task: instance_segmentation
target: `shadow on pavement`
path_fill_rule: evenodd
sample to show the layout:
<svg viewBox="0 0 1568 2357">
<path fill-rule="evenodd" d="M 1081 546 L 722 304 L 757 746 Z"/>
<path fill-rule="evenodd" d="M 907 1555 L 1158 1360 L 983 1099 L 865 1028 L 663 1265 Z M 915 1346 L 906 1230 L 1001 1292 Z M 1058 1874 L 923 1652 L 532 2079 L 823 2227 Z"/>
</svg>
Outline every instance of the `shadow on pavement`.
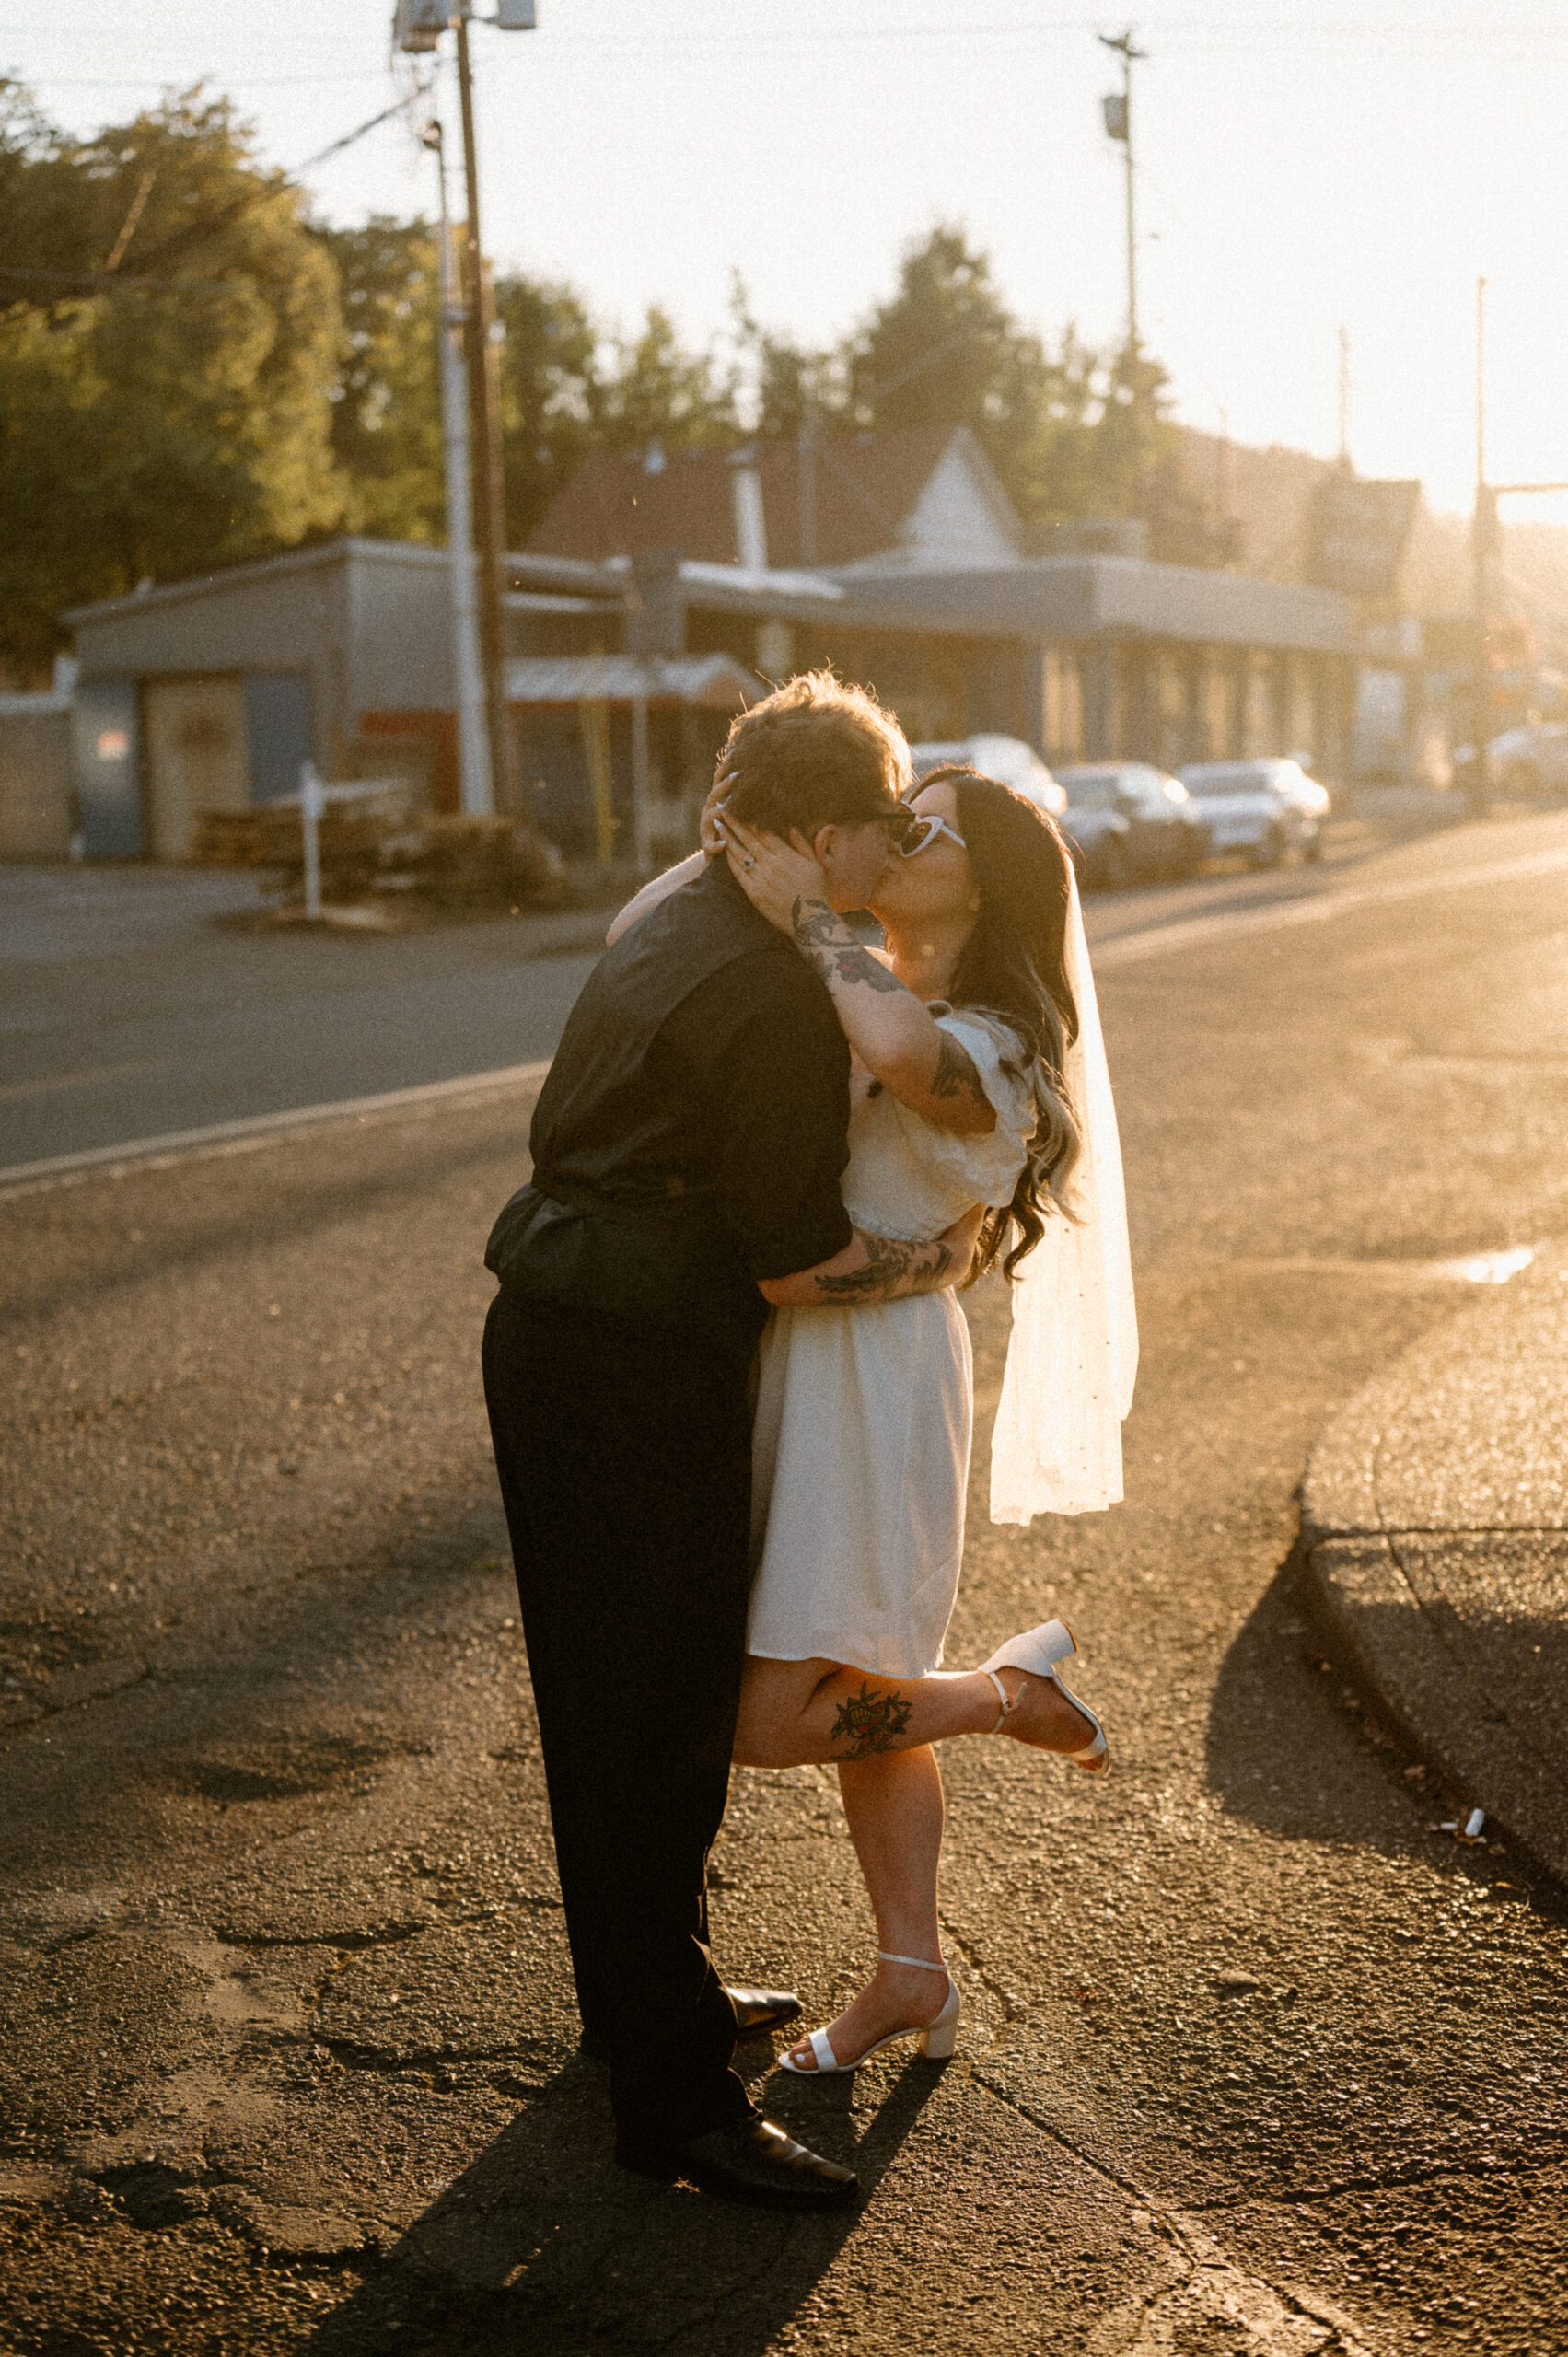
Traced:
<svg viewBox="0 0 1568 2357">
<path fill-rule="evenodd" d="M 620 2170 L 610 2159 L 611 2130 L 606 2074 L 594 2066 L 574 2061 L 486 2149 L 390 2251 L 375 2274 L 333 2312 L 308 2343 L 313 2357 L 366 2357 L 392 2347 L 416 2357 L 477 2357 L 528 2348 L 531 2357 L 578 2357 L 587 2346 L 662 2346 L 689 2333 L 726 2357 L 760 2357 L 819 2283 L 855 2229 L 860 2212 L 796 2214 L 710 2199 L 684 2183 L 666 2186 Z M 940 2082 L 937 2066 L 912 2061 L 856 2142 L 850 2077 L 809 2093 L 774 2081 L 751 2088 L 769 2114 L 796 2136 L 856 2166 L 866 2196 L 874 2190 Z"/>
<path fill-rule="evenodd" d="M 1313 1613 L 1298 1550 L 1292 1552 L 1234 1639 L 1221 1665 L 1211 1705 L 1206 1745 L 1207 1782 L 1226 1810 L 1284 1840 L 1368 1848 L 1387 1855 L 1456 1867 L 1484 1882 L 1519 1871 L 1516 1851 L 1504 1869 L 1484 1842 L 1459 1843 L 1434 1828 L 1491 1800 L 1485 1790 L 1457 1781 L 1438 1747 L 1369 1703 L 1349 1649 L 1336 1643 L 1331 1662 L 1325 1655 L 1323 1628 Z M 1470 1629 L 1455 1671 L 1467 1663 L 1477 1681 L 1469 1689 L 1477 1729 L 1488 1724 L 1484 1689 L 1485 1633 Z M 1525 1629 L 1511 1623 L 1496 1641 L 1568 1650 L 1568 1634 L 1560 1623 Z M 1535 1905 L 1554 1915 L 1563 1911 L 1564 1894 L 1546 1878 L 1535 1892 Z M 1373 1781 L 1364 1771 L 1369 1752 L 1382 1771 Z M 1539 1772 L 1548 1776 L 1552 1764 L 1543 1757 Z"/>
</svg>

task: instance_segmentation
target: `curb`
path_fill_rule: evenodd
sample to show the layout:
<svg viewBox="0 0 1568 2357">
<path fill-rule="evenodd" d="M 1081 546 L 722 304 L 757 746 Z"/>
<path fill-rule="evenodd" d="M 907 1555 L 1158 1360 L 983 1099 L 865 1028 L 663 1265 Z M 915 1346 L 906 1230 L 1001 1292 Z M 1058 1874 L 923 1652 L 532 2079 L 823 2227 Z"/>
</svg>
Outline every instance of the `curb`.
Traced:
<svg viewBox="0 0 1568 2357">
<path fill-rule="evenodd" d="M 1332 1655 L 1410 1749 L 1508 1834 L 1512 1845 L 1543 1873 L 1568 1885 L 1568 1819 L 1562 1767 L 1539 1696 L 1444 1593 L 1444 1569 L 1505 1568 L 1510 1550 L 1553 1552 L 1563 1543 L 1557 1526 L 1483 1526 L 1437 1518 L 1388 1527 L 1379 1504 L 1379 1483 L 1398 1489 L 1400 1423 L 1443 1353 L 1473 1342 L 1478 1360 L 1540 1302 L 1542 1288 L 1536 1285 L 1516 1297 L 1470 1305 L 1416 1342 L 1350 1402 L 1325 1429 L 1310 1454 L 1302 1488 L 1297 1557 L 1303 1602 Z M 1543 1255 L 1540 1275 L 1550 1282 L 1566 1263 L 1561 1253 Z M 1549 1740 L 1536 1739 L 1537 1719 Z"/>
<path fill-rule="evenodd" d="M 285 1109 L 0 1169 L 0 1202 L 82 1181 L 96 1175 L 114 1178 L 134 1168 L 156 1168 L 175 1161 L 239 1151 L 310 1128 L 336 1123 L 360 1123 L 419 1107 L 539 1086 L 550 1069 L 548 1059 L 360 1097 Z"/>
<path fill-rule="evenodd" d="M 1395 1542 L 1387 1536 L 1313 1538 L 1304 1528 L 1300 1557 L 1304 1601 L 1335 1661 L 1371 1697 L 1380 1716 L 1412 1752 L 1506 1832 L 1512 1843 L 1539 1870 L 1568 1885 L 1568 1843 L 1553 1830 L 1551 1818 L 1561 1811 L 1562 1779 L 1521 1746 L 1502 1712 L 1461 1670 L 1462 1632 L 1456 1620 L 1451 1645 L 1439 1632 L 1403 1575 Z"/>
</svg>

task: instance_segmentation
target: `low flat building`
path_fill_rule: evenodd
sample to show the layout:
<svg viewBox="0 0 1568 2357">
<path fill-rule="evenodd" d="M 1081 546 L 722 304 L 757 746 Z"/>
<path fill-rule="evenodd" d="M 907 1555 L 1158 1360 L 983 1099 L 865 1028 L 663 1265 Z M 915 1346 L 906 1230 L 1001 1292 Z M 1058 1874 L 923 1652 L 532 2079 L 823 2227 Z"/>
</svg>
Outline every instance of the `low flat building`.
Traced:
<svg viewBox="0 0 1568 2357">
<path fill-rule="evenodd" d="M 1347 774 L 1354 680 L 1353 633 L 1346 601 L 1334 592 L 1144 561 L 1132 525 L 1078 532 L 1063 553 L 1032 556 L 998 482 L 964 428 L 677 457 L 594 458 L 559 497 L 528 550 L 507 559 L 506 626 L 523 794 L 547 833 L 572 854 L 604 854 L 608 807 L 618 855 L 629 848 L 639 745 L 656 842 L 680 842 L 734 709 L 771 680 L 820 663 L 877 689 L 915 740 L 994 732 L 1024 737 L 1050 762 L 1137 757 L 1176 767 L 1185 761 L 1295 752 L 1331 783 Z M 343 539 L 76 610 L 73 807 L 29 807 L 29 840 L 76 840 L 88 855 L 186 858 L 197 811 L 235 809 L 296 791 L 306 759 L 329 777 L 409 776 L 436 810 L 459 807 L 447 555 L 429 547 Z"/>
<path fill-rule="evenodd" d="M 997 731 L 1024 737 L 1051 762 L 1138 757 L 1174 767 L 1186 761 L 1302 752 L 1329 779 L 1345 774 L 1353 707 L 1354 632 L 1347 601 L 1335 592 L 1225 572 L 1153 563 L 1139 552 L 1147 535 L 1135 519 L 1067 528 L 1051 536 L 1051 553 L 1028 554 L 1028 536 L 968 429 L 933 428 L 666 457 L 664 452 L 590 458 L 546 513 L 521 564 L 532 584 L 618 576 L 632 585 L 656 579 L 662 618 L 656 642 L 671 650 L 727 653 L 768 679 L 821 662 L 876 688 L 916 740 Z"/>
<path fill-rule="evenodd" d="M 348 538 L 77 610 L 70 615 L 79 672 L 76 694 L 92 725 L 78 732 L 77 823 L 87 854 L 186 858 L 196 811 L 238 809 L 297 791 L 301 764 L 312 760 L 325 776 L 369 774 L 383 767 L 415 775 L 435 808 L 458 807 L 448 559 L 442 550 Z M 519 656 L 574 650 L 583 635 L 619 642 L 621 597 L 612 586 L 595 598 L 552 589 L 517 592 L 507 599 L 509 644 Z"/>
</svg>

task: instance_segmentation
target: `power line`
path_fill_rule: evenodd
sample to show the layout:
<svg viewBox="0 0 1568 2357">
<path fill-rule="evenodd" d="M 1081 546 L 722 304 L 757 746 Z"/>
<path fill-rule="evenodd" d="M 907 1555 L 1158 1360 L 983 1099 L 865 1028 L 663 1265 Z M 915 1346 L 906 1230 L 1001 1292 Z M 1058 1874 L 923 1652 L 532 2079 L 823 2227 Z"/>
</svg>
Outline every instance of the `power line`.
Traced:
<svg viewBox="0 0 1568 2357">
<path fill-rule="evenodd" d="M 384 78 L 384 65 L 341 73 L 287 75 L 235 75 L 212 69 L 199 73 L 195 78 L 238 88 L 310 87 L 359 83 Z M 64 76 L 40 73 L 15 76 L 30 87 L 87 89 L 135 89 L 169 87 L 182 80 L 180 74 L 152 74 L 137 76 Z"/>
<path fill-rule="evenodd" d="M 106 292 L 145 292 L 198 290 L 229 290 L 252 284 L 251 280 L 232 276 L 221 279 L 158 277 L 144 269 L 133 275 L 119 270 L 69 272 L 0 264 L 0 282 L 59 286 L 61 294 L 9 306 L 12 319 L 24 310 L 50 310 L 75 293 L 87 297 Z M 216 214 L 189 225 L 158 241 L 144 258 L 144 263 L 155 263 L 214 236 L 258 204 L 388 121 L 419 102 L 424 94 L 416 89 L 335 140 L 290 170 L 269 174 Z M 128 238 L 117 241 L 122 253 Z"/>
<path fill-rule="evenodd" d="M 667 33 L 579 34 L 541 27 L 536 54 L 567 61 L 585 55 L 703 59 L 772 52 L 815 52 L 824 47 L 885 45 L 890 42 L 993 41 L 1033 44 L 1062 35 L 1098 32 L 1101 18 L 1063 17 L 1031 22 L 1016 18 L 977 22 L 953 18 L 877 25 L 838 23 L 715 34 L 692 29 Z M 1194 17 L 1174 21 L 1160 30 L 1164 52 L 1248 48 L 1288 40 L 1310 48 L 1348 46 L 1381 53 L 1451 52 L 1468 45 L 1499 49 L 1568 40 L 1568 20 L 1558 14 L 1525 22 L 1484 18 L 1451 25 L 1381 25 L 1355 19 L 1332 24 L 1310 18 L 1231 18 Z M 238 87 L 300 87 L 365 79 L 379 69 L 293 75 L 226 75 Z M 29 78 L 55 87 L 138 87 L 160 76 L 85 77 L 37 75 Z M 0 37 L 57 39 L 57 28 L 0 25 Z M 85 31 L 68 38 L 97 39 Z"/>
</svg>

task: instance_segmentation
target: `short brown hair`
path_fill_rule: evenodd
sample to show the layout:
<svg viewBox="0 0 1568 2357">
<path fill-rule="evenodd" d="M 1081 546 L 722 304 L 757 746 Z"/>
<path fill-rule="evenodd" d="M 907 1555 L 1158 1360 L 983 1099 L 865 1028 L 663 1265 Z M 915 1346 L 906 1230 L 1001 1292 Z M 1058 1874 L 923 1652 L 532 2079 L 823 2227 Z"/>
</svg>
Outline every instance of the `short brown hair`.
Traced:
<svg viewBox="0 0 1568 2357">
<path fill-rule="evenodd" d="M 719 770 L 733 774 L 726 803 L 744 823 L 785 837 L 796 828 L 809 838 L 825 824 L 851 825 L 894 818 L 912 774 L 908 745 L 896 719 L 866 690 L 841 682 L 828 668 L 797 674 L 736 718 L 720 758 Z"/>
</svg>

